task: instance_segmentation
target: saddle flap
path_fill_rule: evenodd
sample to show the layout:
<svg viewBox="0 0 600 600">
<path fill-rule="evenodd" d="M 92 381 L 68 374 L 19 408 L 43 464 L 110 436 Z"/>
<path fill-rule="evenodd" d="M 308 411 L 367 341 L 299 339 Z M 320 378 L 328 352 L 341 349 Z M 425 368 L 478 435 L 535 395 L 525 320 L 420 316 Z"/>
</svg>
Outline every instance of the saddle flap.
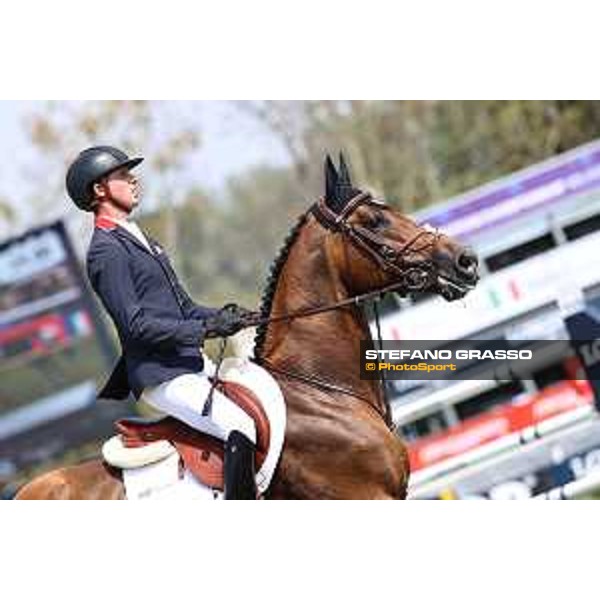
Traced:
<svg viewBox="0 0 600 600">
<path fill-rule="evenodd" d="M 266 413 L 260 401 L 257 397 L 250 389 L 243 385 L 232 381 L 221 381 L 217 382 L 217 389 L 236 404 L 247 414 L 252 418 L 255 424 L 257 435 L 256 447 L 257 449 L 257 462 L 261 463 L 268 450 L 270 441 L 270 424 Z"/>
</svg>

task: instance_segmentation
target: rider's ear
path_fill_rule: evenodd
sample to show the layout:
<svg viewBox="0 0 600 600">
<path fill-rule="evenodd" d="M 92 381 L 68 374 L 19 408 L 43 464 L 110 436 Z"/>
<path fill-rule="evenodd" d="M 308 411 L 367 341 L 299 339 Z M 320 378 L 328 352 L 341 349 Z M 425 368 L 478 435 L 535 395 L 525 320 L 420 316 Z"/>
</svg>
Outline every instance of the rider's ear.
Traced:
<svg viewBox="0 0 600 600">
<path fill-rule="evenodd" d="M 330 208 L 334 209 L 337 203 L 337 197 L 338 181 L 339 177 L 331 157 L 328 154 L 325 159 L 324 169 L 325 171 L 325 199 Z"/>
<path fill-rule="evenodd" d="M 350 187 L 352 187 L 352 184 L 349 169 L 346 162 L 345 158 L 342 152 L 339 152 L 339 172 L 340 184 Z"/>
<path fill-rule="evenodd" d="M 93 184 L 92 188 L 92 192 L 94 196 L 94 198 L 104 198 L 106 194 L 104 189 L 103 182 L 97 182 Z"/>
</svg>

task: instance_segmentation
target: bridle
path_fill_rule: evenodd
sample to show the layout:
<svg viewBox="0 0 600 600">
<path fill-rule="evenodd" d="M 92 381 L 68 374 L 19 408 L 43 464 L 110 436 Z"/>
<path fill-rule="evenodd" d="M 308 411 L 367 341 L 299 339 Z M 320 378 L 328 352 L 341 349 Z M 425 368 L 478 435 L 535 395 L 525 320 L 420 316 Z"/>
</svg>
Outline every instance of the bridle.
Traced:
<svg viewBox="0 0 600 600">
<path fill-rule="evenodd" d="M 404 287 L 405 291 L 418 291 L 424 289 L 429 282 L 433 272 L 434 262 L 428 259 L 408 264 L 405 259 L 407 255 L 423 251 L 437 244 L 441 235 L 438 231 L 433 231 L 422 229 L 400 248 L 396 250 L 378 236 L 364 226 L 349 224 L 348 219 L 358 207 L 363 205 L 382 206 L 383 204 L 372 197 L 369 193 L 361 192 L 350 200 L 338 214 L 329 208 L 323 198 L 313 205 L 310 210 L 320 224 L 327 229 L 346 238 L 381 269 L 385 272 L 391 272 L 398 276 Z M 415 248 L 415 244 L 424 237 L 428 238 L 427 242 L 419 248 Z"/>
<path fill-rule="evenodd" d="M 366 227 L 349 223 L 348 219 L 359 206 L 368 205 L 381 206 L 382 204 L 367 193 L 362 192 L 349 200 L 339 213 L 330 209 L 323 198 L 316 202 L 309 210 L 319 223 L 326 229 L 347 239 L 363 254 L 385 272 L 397 275 L 397 282 L 388 286 L 327 305 L 311 306 L 287 313 L 266 317 L 250 318 L 246 326 L 253 326 L 282 321 L 289 321 L 340 309 L 349 305 L 360 306 L 372 299 L 378 332 L 378 344 L 382 344 L 377 303 L 385 293 L 392 291 L 401 295 L 424 290 L 432 281 L 435 276 L 435 265 L 431 259 L 423 259 L 408 262 L 406 259 L 409 254 L 416 254 L 437 245 L 442 234 L 437 231 L 422 229 L 400 248 L 396 250 Z M 313 375 L 307 375 L 276 367 L 264 359 L 259 360 L 273 371 L 326 390 L 340 392 L 353 396 L 365 402 L 381 416 L 390 429 L 394 429 L 386 390 L 385 381 L 381 372 L 381 382 L 384 400 L 385 413 L 382 412 L 367 399 L 350 390 L 323 380 Z M 425 244 L 416 248 L 416 242 L 427 237 Z"/>
</svg>

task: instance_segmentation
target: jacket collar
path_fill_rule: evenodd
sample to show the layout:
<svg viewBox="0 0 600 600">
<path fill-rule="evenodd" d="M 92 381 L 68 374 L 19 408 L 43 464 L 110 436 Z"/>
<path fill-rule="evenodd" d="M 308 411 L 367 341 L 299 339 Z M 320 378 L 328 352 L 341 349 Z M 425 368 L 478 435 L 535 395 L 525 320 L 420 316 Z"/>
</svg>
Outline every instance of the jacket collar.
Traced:
<svg viewBox="0 0 600 600">
<path fill-rule="evenodd" d="M 95 216 L 95 227 L 104 230 L 114 230 L 117 226 L 117 222 L 112 219 L 108 217 L 103 215 L 104 216 Z"/>
<path fill-rule="evenodd" d="M 111 231 L 123 238 L 127 239 L 152 256 L 155 256 L 148 248 L 126 229 L 123 227 L 118 227 L 119 223 L 111 218 L 103 215 L 104 216 L 96 216 L 95 221 L 95 227 L 105 231 Z M 153 239 L 146 236 L 151 247 L 156 245 Z"/>
</svg>

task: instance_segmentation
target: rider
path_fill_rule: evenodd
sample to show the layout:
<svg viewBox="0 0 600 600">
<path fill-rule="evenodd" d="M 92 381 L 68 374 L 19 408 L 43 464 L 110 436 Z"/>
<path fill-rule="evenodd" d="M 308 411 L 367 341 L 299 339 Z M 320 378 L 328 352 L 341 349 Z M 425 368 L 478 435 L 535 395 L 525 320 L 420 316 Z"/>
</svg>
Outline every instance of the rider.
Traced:
<svg viewBox="0 0 600 600">
<path fill-rule="evenodd" d="M 112 146 L 96 146 L 82 151 L 69 167 L 66 177 L 66 187 L 69 195 L 79 209 L 95 214 L 95 228 L 87 254 L 87 271 L 90 282 L 116 326 L 122 347 L 122 356 L 99 397 L 125 399 L 131 391 L 156 409 L 169 414 L 196 429 L 220 438 L 225 442 L 224 481 L 226 499 L 256 499 L 254 454 L 257 434 L 252 419 L 234 403 L 214 389 L 211 403 L 207 401 L 211 387 L 201 349 L 205 338 L 231 336 L 246 326 L 250 312 L 234 304 L 218 309 L 201 306 L 193 302 L 181 285 L 165 253 L 158 243 L 145 234 L 130 216 L 140 199 L 139 181 L 132 171 L 144 158 L 131 158 L 124 152 Z"/>
</svg>

